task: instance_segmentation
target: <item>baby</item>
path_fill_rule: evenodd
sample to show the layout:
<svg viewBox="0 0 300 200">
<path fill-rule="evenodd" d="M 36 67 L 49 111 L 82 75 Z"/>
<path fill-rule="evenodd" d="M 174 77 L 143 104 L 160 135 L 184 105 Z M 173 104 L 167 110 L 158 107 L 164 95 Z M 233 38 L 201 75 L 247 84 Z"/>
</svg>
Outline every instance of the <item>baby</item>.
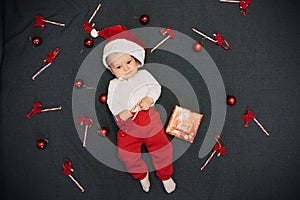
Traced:
<svg viewBox="0 0 300 200">
<path fill-rule="evenodd" d="M 173 174 L 172 155 L 173 151 L 172 146 L 165 133 L 164 128 L 159 115 L 154 106 L 161 93 L 161 86 L 156 80 L 148 71 L 139 69 L 144 65 L 145 53 L 145 49 L 143 45 L 135 35 L 126 29 L 126 27 L 117 25 L 112 27 L 107 28 L 107 32 L 112 33 L 116 36 L 109 39 L 103 50 L 103 64 L 116 78 L 110 81 L 108 89 L 108 95 L 107 102 L 110 110 L 115 117 L 118 125 L 120 129 L 117 134 L 118 155 L 121 161 L 123 161 L 127 170 L 134 178 L 139 180 L 143 190 L 147 193 L 150 189 L 150 184 L 148 168 L 146 164 L 141 157 L 141 146 L 145 145 L 152 159 L 153 165 L 156 171 L 156 175 L 162 182 L 167 194 L 172 192 L 176 189 L 176 184 L 171 176 Z"/>
</svg>

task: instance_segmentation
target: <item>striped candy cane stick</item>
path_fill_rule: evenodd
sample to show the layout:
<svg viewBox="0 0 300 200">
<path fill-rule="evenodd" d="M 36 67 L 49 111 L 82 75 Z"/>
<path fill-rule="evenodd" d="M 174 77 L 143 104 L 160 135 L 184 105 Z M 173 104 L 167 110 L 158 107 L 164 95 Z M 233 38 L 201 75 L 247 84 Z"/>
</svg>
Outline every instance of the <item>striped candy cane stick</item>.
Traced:
<svg viewBox="0 0 300 200">
<path fill-rule="evenodd" d="M 62 26 L 62 27 L 66 25 L 63 23 L 61 23 L 49 20 L 44 19 L 44 17 L 42 16 L 35 16 L 35 20 L 36 20 L 34 24 L 34 26 L 39 27 L 37 26 L 41 26 L 43 30 L 45 27 L 45 23 L 54 24 L 52 25 Z"/>
<path fill-rule="evenodd" d="M 206 39 L 207 39 L 214 43 L 217 43 L 217 40 L 215 40 L 212 38 L 203 33 L 198 30 L 194 28 L 191 29 L 196 33 L 200 35 Z"/>
<path fill-rule="evenodd" d="M 132 120 L 134 120 L 141 109 L 140 108 L 138 104 L 137 106 L 133 106 L 135 107 L 131 109 L 131 112 L 134 113 L 133 118 L 132 116 Z"/>
<path fill-rule="evenodd" d="M 62 173 L 66 175 L 71 178 L 71 179 L 82 192 L 84 192 L 84 188 L 81 185 L 72 175 L 72 174 L 74 171 L 71 161 L 69 159 L 65 158 L 63 165 L 63 171 Z"/>
<path fill-rule="evenodd" d="M 88 128 L 90 128 L 93 124 L 93 122 L 91 118 L 88 118 L 84 117 L 84 116 L 82 113 L 78 119 L 78 124 L 86 126 L 85 127 L 83 142 L 83 147 L 86 147 L 86 143 L 87 135 Z"/>
<path fill-rule="evenodd" d="M 270 135 L 268 131 L 266 131 L 266 130 L 257 119 L 251 110 L 248 110 L 246 114 L 244 115 L 242 115 L 242 120 L 243 118 L 245 122 L 244 127 L 247 128 L 251 120 L 252 118 L 253 120 L 260 128 L 268 137 Z"/>
<path fill-rule="evenodd" d="M 169 26 L 164 30 L 162 30 L 160 31 L 162 35 L 164 35 L 168 34 L 168 36 L 166 37 L 161 41 L 154 47 L 151 49 L 151 53 L 154 51 L 161 45 L 166 41 L 169 39 L 173 39 L 175 37 L 176 33 L 172 31 L 170 26 Z"/>
<path fill-rule="evenodd" d="M 48 62 L 48 64 L 47 64 L 43 67 L 37 72 L 32 76 L 32 80 L 35 80 L 37 76 L 38 76 L 46 69 L 51 65 L 54 60 L 58 55 L 60 53 L 60 49 L 59 48 L 55 48 L 53 52 L 48 52 L 48 57 L 44 58 L 44 62 Z"/>
<path fill-rule="evenodd" d="M 88 21 L 88 23 L 92 23 L 91 22 L 99 10 L 102 4 L 100 3 L 99 3 L 96 9 Z"/>
<path fill-rule="evenodd" d="M 245 16 L 246 15 L 246 11 L 249 5 L 252 3 L 251 0 L 243 0 L 239 1 L 233 0 L 219 0 L 220 2 L 225 3 L 238 3 L 239 5 L 241 14 Z"/>
<path fill-rule="evenodd" d="M 229 50 L 230 48 L 230 47 L 229 43 L 225 39 L 221 37 L 220 33 L 218 32 L 214 34 L 213 33 L 214 39 L 211 37 L 210 37 L 205 34 L 194 28 L 191 29 L 196 33 L 200 35 L 206 39 L 210 40 L 211 42 L 215 43 L 219 46 L 223 47 L 225 50 Z"/>
<path fill-rule="evenodd" d="M 212 154 L 210 156 L 203 165 L 200 170 L 202 171 L 207 165 L 211 160 L 216 153 L 218 152 L 217 156 L 219 157 L 220 155 L 224 156 L 225 154 L 225 147 L 222 143 L 221 141 L 221 137 L 220 136 L 216 134 L 215 138 L 216 142 L 217 142 L 213 148 Z"/>
<path fill-rule="evenodd" d="M 99 10 L 102 4 L 100 3 L 99 3 L 96 9 L 88 21 L 85 22 L 82 26 L 85 30 L 87 34 L 89 34 L 94 38 L 98 37 L 98 33 L 96 32 L 98 32 L 95 28 L 95 24 L 94 22 L 91 26 L 90 24 L 93 19 Z"/>
<path fill-rule="evenodd" d="M 42 109 L 41 107 L 41 103 L 39 102 L 35 102 L 32 104 L 33 108 L 26 116 L 26 118 L 31 118 L 31 115 L 34 114 L 38 114 L 43 112 L 54 111 L 61 110 L 62 108 L 62 106 L 51 108 Z"/>
</svg>

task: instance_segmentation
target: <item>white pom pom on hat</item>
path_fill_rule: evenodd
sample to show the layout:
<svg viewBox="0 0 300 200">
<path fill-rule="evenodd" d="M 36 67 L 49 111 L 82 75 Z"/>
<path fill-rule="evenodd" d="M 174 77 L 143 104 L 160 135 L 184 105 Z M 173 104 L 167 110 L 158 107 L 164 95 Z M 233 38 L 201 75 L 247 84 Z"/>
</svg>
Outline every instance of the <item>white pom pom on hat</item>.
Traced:
<svg viewBox="0 0 300 200">
<path fill-rule="evenodd" d="M 98 36 L 98 32 L 95 28 L 91 30 L 90 34 L 93 38 L 97 38 L 99 35 Z"/>
<path fill-rule="evenodd" d="M 139 61 L 141 65 L 140 66 L 144 65 L 145 54 L 145 50 L 144 45 L 137 37 L 124 26 L 118 25 L 110 27 L 109 27 L 102 30 L 98 32 L 98 35 L 106 39 L 107 39 L 107 44 L 105 44 L 103 51 L 102 61 L 106 68 L 108 68 L 107 58 L 110 54 L 115 53 L 124 53 L 128 54 L 132 56 Z"/>
</svg>

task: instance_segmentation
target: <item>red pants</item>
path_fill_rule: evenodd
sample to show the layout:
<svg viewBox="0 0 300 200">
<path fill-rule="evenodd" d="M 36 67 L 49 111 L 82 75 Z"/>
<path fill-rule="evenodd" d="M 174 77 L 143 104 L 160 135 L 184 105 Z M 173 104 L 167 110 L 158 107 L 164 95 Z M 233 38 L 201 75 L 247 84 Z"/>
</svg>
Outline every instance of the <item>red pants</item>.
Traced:
<svg viewBox="0 0 300 200">
<path fill-rule="evenodd" d="M 164 129 L 161 123 L 158 112 L 154 108 L 150 108 L 150 110 L 146 111 L 140 111 L 134 121 L 135 124 L 146 126 L 147 133 L 141 133 L 141 137 L 136 137 L 136 135 L 130 134 L 130 130 L 127 134 L 124 130 L 119 129 L 117 137 L 118 153 L 119 157 L 124 163 L 128 172 L 136 179 L 142 180 L 146 176 L 148 169 L 147 165 L 141 158 L 141 146 L 145 145 L 152 159 L 153 165 L 156 170 L 157 177 L 161 180 L 166 180 L 170 178 L 173 172 L 172 157 L 172 145 L 165 134 Z M 150 133 L 154 131 L 156 131 L 156 133 Z M 161 129 L 157 132 L 158 128 Z"/>
</svg>

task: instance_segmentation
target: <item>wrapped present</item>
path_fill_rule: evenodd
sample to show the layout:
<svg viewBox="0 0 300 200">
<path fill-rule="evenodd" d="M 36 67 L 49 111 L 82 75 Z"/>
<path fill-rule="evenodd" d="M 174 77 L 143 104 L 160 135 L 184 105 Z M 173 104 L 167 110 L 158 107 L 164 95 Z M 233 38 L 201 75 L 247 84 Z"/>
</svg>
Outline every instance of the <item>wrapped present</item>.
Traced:
<svg viewBox="0 0 300 200">
<path fill-rule="evenodd" d="M 196 135 L 201 121 L 202 121 L 203 115 L 195 112 L 190 111 L 190 110 L 176 105 L 171 116 L 167 127 L 166 130 L 167 133 L 176 137 L 187 141 L 191 143 L 193 143 L 194 139 Z"/>
</svg>

